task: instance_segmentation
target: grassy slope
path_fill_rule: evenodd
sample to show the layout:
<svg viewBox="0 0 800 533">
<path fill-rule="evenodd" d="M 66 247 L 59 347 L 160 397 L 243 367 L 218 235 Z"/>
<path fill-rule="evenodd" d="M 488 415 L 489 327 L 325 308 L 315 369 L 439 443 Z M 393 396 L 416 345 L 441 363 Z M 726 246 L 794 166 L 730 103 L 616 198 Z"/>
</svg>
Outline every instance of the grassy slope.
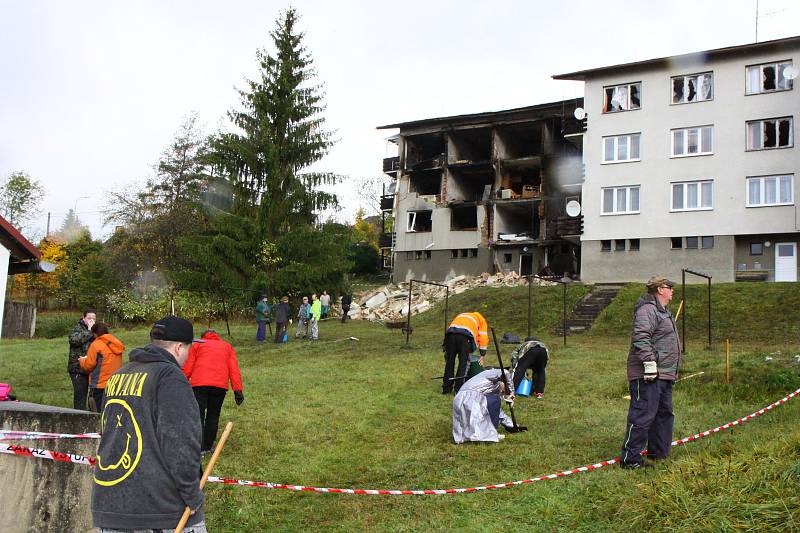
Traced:
<svg viewBox="0 0 800 533">
<path fill-rule="evenodd" d="M 545 400 L 519 399 L 516 416 L 532 431 L 510 436 L 500 445 L 453 445 L 450 434 L 450 399 L 438 393 L 438 383 L 428 378 L 441 374 L 441 311 L 414 318 L 415 330 L 409 348 L 402 333 L 371 324 L 322 322 L 320 342 L 257 346 L 251 339 L 255 327 L 234 326 L 234 337 L 244 375 L 246 401 L 239 409 L 228 398 L 221 421 L 234 420 L 235 429 L 215 472 L 221 476 L 286 483 L 354 488 L 450 488 L 511 481 L 615 457 L 621 443 L 627 405 L 624 371 L 628 323 L 609 333 L 570 338 L 567 348 L 549 333 L 560 317 L 560 288 L 536 289 L 535 332 L 547 340 L 552 350 Z M 208 523 L 213 531 L 265 530 L 404 531 L 468 529 L 472 531 L 542 530 L 617 531 L 630 525 L 642 530 L 797 530 L 800 525 L 800 501 L 796 492 L 800 478 L 800 430 L 796 427 L 800 398 L 742 427 L 675 450 L 672 460 L 651 472 L 626 472 L 612 467 L 563 479 L 486 493 L 421 497 L 355 496 L 314 494 L 220 486 L 208 487 Z M 792 357 L 797 351 L 796 337 L 774 337 L 770 346 L 735 342 L 733 384 L 724 384 L 723 353 L 691 345 L 684 372 L 705 371 L 704 375 L 678 384 L 675 390 L 676 438 L 696 433 L 752 412 L 800 386 L 800 373 Z M 69 405 L 72 392 L 65 374 L 65 340 L 4 341 L 0 346 L 0 375 L 14 385 L 23 399 L 59 405 Z M 527 289 L 480 289 L 452 298 L 450 312 L 479 308 L 499 330 L 525 334 Z M 743 338 L 756 338 L 764 330 L 783 331 L 795 326 L 799 307 L 789 305 L 774 314 L 750 314 L 751 320 L 738 322 Z M 146 330 L 118 332 L 129 347 L 145 342 Z M 582 287 L 572 287 L 570 298 L 579 298 Z M 778 351 L 769 364 L 763 356 Z"/>
</svg>

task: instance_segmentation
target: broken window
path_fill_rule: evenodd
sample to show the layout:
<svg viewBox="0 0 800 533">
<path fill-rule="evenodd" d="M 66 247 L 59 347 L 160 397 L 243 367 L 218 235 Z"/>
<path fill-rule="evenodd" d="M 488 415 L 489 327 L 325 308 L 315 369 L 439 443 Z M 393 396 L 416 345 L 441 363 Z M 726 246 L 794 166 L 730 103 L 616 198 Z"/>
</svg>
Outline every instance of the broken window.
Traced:
<svg viewBox="0 0 800 533">
<path fill-rule="evenodd" d="M 639 109 L 641 106 L 641 82 L 605 87 L 604 90 L 604 102 L 603 113 L 609 113 Z"/>
<path fill-rule="evenodd" d="M 415 211 L 406 213 L 408 214 L 407 232 L 428 232 L 432 231 L 432 211 Z"/>
<path fill-rule="evenodd" d="M 640 157 L 640 133 L 606 137 L 603 138 L 603 163 L 614 162 L 639 161 Z"/>
<path fill-rule="evenodd" d="M 483 162 L 487 162 L 491 159 L 492 147 L 492 130 L 489 128 L 473 128 L 469 129 L 451 131 L 448 156 L 448 164 L 453 165 L 462 165 Z"/>
<path fill-rule="evenodd" d="M 781 148 L 791 147 L 793 144 L 792 117 L 781 118 L 747 122 L 747 150 L 755 150 Z"/>
<path fill-rule="evenodd" d="M 409 136 L 405 137 L 404 141 L 405 151 L 405 166 L 407 170 L 417 170 L 424 169 L 441 168 L 445 159 L 446 149 L 446 142 L 443 134 L 439 133 Z"/>
<path fill-rule="evenodd" d="M 672 157 L 678 157 L 700 155 L 704 155 L 713 153 L 713 126 L 704 126 L 700 127 L 679 129 L 672 130 Z"/>
<path fill-rule="evenodd" d="M 457 231 L 462 230 L 478 230 L 477 217 L 477 206 L 473 205 L 472 206 L 460 207 L 451 207 L 451 230 Z"/>
<path fill-rule="evenodd" d="M 409 176 L 409 192 L 415 192 L 421 196 L 438 196 L 441 192 L 441 178 L 442 174 L 440 170 L 425 170 L 412 172 Z"/>
<path fill-rule="evenodd" d="M 709 72 L 706 73 L 674 77 L 672 79 L 672 103 L 677 104 L 704 101 L 713 99 L 713 73 Z"/>
<path fill-rule="evenodd" d="M 747 83 L 746 94 L 757 94 L 776 91 L 789 90 L 793 89 L 793 81 L 786 76 L 786 70 L 792 67 L 792 60 L 752 66 L 747 67 L 746 72 Z"/>
</svg>

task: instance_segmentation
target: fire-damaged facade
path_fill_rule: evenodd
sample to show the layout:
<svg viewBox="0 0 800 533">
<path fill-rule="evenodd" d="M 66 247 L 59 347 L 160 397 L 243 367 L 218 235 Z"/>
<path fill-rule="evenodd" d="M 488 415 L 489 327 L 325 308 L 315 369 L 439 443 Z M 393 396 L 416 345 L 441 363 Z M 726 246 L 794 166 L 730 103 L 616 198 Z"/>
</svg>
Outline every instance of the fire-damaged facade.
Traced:
<svg viewBox="0 0 800 533">
<path fill-rule="evenodd" d="M 377 129 L 399 129 L 399 133 L 389 139 L 397 145 L 399 156 L 384 160 L 384 171 L 396 180 L 393 197 L 383 199 L 392 205 L 395 234 L 384 241 L 392 244 L 393 265 L 392 278 L 396 282 L 412 279 L 443 280 L 462 275 L 515 271 L 522 275 L 541 273 L 574 276 L 579 274 L 582 219 L 579 211 L 582 180 L 582 138 L 586 123 L 573 118 L 574 110 L 583 105 L 582 98 L 502 111 L 429 119 L 382 126 Z"/>
</svg>

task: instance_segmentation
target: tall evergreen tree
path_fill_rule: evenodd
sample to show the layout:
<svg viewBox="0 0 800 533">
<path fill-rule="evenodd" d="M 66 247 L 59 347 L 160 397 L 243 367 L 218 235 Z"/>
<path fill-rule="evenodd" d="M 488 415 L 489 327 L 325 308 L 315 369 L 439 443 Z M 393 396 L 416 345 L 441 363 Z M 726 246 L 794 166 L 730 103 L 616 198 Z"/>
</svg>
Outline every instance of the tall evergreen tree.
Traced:
<svg viewBox="0 0 800 533">
<path fill-rule="evenodd" d="M 317 212 L 337 205 L 336 195 L 320 190 L 321 186 L 337 183 L 338 177 L 332 173 L 302 172 L 325 155 L 333 143 L 331 133 L 324 130 L 322 85 L 312 83 L 316 75 L 310 54 L 303 44 L 303 34 L 297 31 L 298 13 L 290 8 L 279 19 L 271 36 L 275 50 L 274 55 L 265 49 L 257 51 L 260 70 L 258 79 L 247 81 L 247 89 L 239 91 L 242 109 L 231 111 L 228 116 L 241 133 L 221 134 L 212 140 L 212 162 L 229 178 L 235 194 L 234 212 L 242 216 L 255 217 L 257 221 L 257 237 L 263 241 L 272 241 L 288 232 L 294 226 L 313 222 Z"/>
</svg>

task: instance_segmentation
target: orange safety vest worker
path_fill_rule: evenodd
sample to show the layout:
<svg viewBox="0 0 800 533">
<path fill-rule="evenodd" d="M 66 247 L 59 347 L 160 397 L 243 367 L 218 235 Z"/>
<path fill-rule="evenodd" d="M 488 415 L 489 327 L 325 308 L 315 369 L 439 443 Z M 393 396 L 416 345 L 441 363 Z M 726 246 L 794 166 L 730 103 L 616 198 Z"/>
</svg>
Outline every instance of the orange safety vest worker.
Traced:
<svg viewBox="0 0 800 533">
<path fill-rule="evenodd" d="M 471 337 L 475 346 L 479 349 L 481 357 L 486 354 L 489 341 L 488 332 L 488 324 L 485 318 L 479 312 L 468 312 L 457 315 L 451 323 L 447 331 L 461 333 Z"/>
</svg>

